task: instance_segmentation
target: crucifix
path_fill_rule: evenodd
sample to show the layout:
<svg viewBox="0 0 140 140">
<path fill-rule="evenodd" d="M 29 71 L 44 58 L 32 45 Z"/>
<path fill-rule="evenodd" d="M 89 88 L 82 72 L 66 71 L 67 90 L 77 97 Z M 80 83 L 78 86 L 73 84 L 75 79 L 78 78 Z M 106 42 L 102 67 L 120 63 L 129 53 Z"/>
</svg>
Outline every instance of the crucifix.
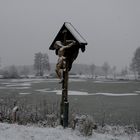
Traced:
<svg viewBox="0 0 140 140">
<path fill-rule="evenodd" d="M 67 22 L 65 22 L 56 36 L 49 49 L 51 50 L 55 50 L 56 55 L 58 55 L 58 61 L 56 65 L 56 73 L 58 77 L 59 79 L 60 77 L 60 82 L 62 85 L 62 94 L 60 106 L 60 123 L 64 128 L 68 126 L 69 106 L 68 97 L 68 87 L 69 71 L 71 70 L 73 62 L 77 57 L 79 53 L 79 50 L 80 48 L 83 53 L 85 50 L 85 45 L 87 45 L 87 43 L 83 37 L 80 34 L 74 27 L 71 23 Z"/>
</svg>

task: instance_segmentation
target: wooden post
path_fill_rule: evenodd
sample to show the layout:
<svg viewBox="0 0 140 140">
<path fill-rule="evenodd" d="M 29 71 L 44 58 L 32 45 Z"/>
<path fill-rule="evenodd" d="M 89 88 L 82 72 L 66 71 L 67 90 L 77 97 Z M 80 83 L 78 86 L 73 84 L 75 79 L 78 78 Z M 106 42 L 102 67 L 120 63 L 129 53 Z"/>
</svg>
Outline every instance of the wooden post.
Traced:
<svg viewBox="0 0 140 140">
<path fill-rule="evenodd" d="M 63 124 L 64 128 L 67 127 L 68 127 L 68 117 L 69 109 L 68 94 L 68 61 L 66 61 L 66 69 L 67 70 L 63 71 L 64 85 L 63 83 L 64 88 L 63 93 L 64 97 L 63 95 L 64 99 L 64 109 L 63 107 L 64 110 L 63 115 L 64 113 Z"/>
<path fill-rule="evenodd" d="M 68 61 L 66 58 L 66 67 L 64 71 L 63 69 L 63 76 L 62 91 L 62 95 L 60 107 L 60 123 L 64 128 L 67 127 L 68 127 L 68 118 L 69 110 L 68 95 Z M 64 45 L 66 45 L 66 32 L 64 32 Z"/>
</svg>

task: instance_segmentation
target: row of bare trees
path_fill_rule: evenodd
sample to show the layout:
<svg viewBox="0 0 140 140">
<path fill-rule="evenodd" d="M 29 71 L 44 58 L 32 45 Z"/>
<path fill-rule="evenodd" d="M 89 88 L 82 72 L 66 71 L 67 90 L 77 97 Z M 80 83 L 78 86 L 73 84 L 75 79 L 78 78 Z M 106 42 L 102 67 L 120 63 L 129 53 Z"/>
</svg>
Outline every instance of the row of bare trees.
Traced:
<svg viewBox="0 0 140 140">
<path fill-rule="evenodd" d="M 133 74 L 135 77 L 135 79 L 139 79 L 140 77 L 140 47 L 139 47 L 135 50 L 134 55 L 131 62 L 129 67 L 125 66 L 119 73 L 118 75 L 117 72 L 117 67 L 115 66 L 111 67 L 108 63 L 109 62 L 103 62 L 105 63 L 101 66 L 102 72 L 103 72 L 106 79 L 107 79 L 109 74 L 112 74 L 115 80 L 117 75 L 123 76 L 129 78 L 126 76 L 133 72 Z M 98 67 L 94 64 L 91 64 L 90 66 L 90 70 L 92 77 L 92 78 L 96 78 L 97 68 Z"/>
<path fill-rule="evenodd" d="M 113 79 L 116 79 L 117 76 L 122 76 L 127 78 L 127 76 L 130 72 L 130 69 L 126 66 L 119 72 L 117 71 L 117 67 L 115 66 L 111 67 L 108 62 L 103 62 L 105 63 L 101 66 L 96 66 L 95 64 L 91 64 L 89 67 L 90 72 L 91 76 L 91 78 L 96 79 L 96 78 L 98 75 L 102 75 L 106 78 L 104 79 L 108 79 L 109 77 L 110 74 Z"/>
<path fill-rule="evenodd" d="M 38 76 L 43 76 L 46 71 L 50 71 L 50 65 L 49 58 L 47 53 L 43 53 L 39 52 L 34 54 L 34 69 L 37 77 Z M 119 75 L 126 77 L 128 74 L 133 72 L 134 77 L 135 75 L 135 79 L 136 79 L 140 77 L 140 47 L 138 47 L 135 52 L 129 67 L 125 66 L 119 73 Z M 1 72 L 4 78 L 17 78 L 21 77 L 18 75 L 24 75 L 24 77 L 27 77 L 30 71 L 28 66 L 24 66 L 20 72 L 20 74 L 16 67 L 13 65 L 12 65 Z M 107 79 L 109 74 L 112 74 L 114 79 L 116 79 L 117 74 L 118 74 L 116 66 L 111 67 L 108 62 L 104 62 L 104 63 L 100 68 L 102 71 L 102 73 L 105 77 Z M 98 74 L 96 74 L 98 70 L 97 69 L 98 66 L 94 65 L 96 64 L 91 64 L 89 67 L 92 78 L 96 78 Z"/>
<path fill-rule="evenodd" d="M 50 67 L 49 58 L 47 53 L 43 53 L 40 52 L 36 53 L 35 52 L 34 59 L 34 65 L 32 70 L 32 72 L 34 68 L 35 72 L 35 75 L 38 76 L 42 76 L 46 73 L 44 72 L 50 71 Z M 20 78 L 21 76 L 24 77 L 28 77 L 29 73 L 30 75 L 30 70 L 31 66 L 25 66 L 27 65 L 22 66 L 18 66 L 20 67 L 13 65 L 9 66 L 4 68 L 5 69 L 0 70 L 0 74 L 4 77 L 2 78 Z"/>
</svg>

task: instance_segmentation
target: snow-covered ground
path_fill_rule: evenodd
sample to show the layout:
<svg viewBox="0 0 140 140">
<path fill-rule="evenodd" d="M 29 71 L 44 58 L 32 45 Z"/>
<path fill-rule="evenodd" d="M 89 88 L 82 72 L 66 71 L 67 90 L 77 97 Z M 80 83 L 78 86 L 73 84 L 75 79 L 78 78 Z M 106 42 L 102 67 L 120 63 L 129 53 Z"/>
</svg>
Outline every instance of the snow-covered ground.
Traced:
<svg viewBox="0 0 140 140">
<path fill-rule="evenodd" d="M 139 133 L 135 133 L 130 135 L 126 134 L 119 135 L 107 133 L 101 133 L 93 132 L 93 135 L 89 137 L 85 137 L 80 135 L 78 132 L 78 131 L 70 129 L 71 128 L 65 129 L 64 129 L 60 126 L 56 128 L 43 128 L 30 126 L 30 127 L 18 125 L 16 124 L 12 124 L 0 123 L 0 140 L 140 140 L 140 135 Z"/>
</svg>

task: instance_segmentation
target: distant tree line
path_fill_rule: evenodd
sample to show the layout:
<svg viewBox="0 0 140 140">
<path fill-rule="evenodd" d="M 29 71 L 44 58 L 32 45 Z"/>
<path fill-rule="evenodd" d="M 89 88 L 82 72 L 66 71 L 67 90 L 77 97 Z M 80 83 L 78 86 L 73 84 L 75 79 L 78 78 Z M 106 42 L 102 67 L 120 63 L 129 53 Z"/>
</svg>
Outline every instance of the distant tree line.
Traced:
<svg viewBox="0 0 140 140">
<path fill-rule="evenodd" d="M 102 75 L 106 79 L 111 78 L 108 76 L 112 75 L 112 79 L 116 79 L 117 76 L 121 76 L 127 79 L 129 78 L 128 75 L 133 73 L 133 74 L 135 77 L 135 79 L 139 79 L 140 77 L 140 47 L 138 47 L 135 51 L 131 62 L 129 67 L 127 66 L 126 66 L 119 72 L 117 71 L 117 67 L 115 66 L 111 67 L 108 62 L 104 62 L 102 66 L 98 66 L 93 63 L 90 65 L 84 65 L 80 66 L 79 64 L 74 64 L 73 67 L 76 66 L 76 68 L 74 71 L 72 68 L 71 73 L 87 74 L 91 75 L 91 78 L 95 79 L 99 76 Z M 28 77 L 29 73 L 32 73 L 33 75 L 33 69 L 34 71 L 36 76 L 44 76 L 44 74 L 50 71 L 50 69 L 51 65 L 49 61 L 49 57 L 47 53 L 43 53 L 39 52 L 34 54 L 34 62 L 32 70 L 31 68 L 30 70 L 29 66 L 22 66 L 22 67 L 19 71 L 19 67 L 18 69 L 17 66 L 12 65 L 3 69 L 0 69 L 0 76 L 1 74 L 3 78 L 13 78 Z M 53 69 L 52 72 L 55 76 L 55 72 Z"/>
<path fill-rule="evenodd" d="M 30 72 L 30 67 L 32 66 L 20 66 L 10 65 L 12 66 L 8 66 L 0 70 L 0 75 L 2 75 L 2 77 L 6 79 L 11 78 L 28 78 L 28 76 Z M 35 71 L 35 75 L 38 76 L 44 76 L 44 75 L 46 71 L 50 71 L 50 67 L 49 58 L 47 53 L 43 53 L 40 52 L 36 53 L 35 52 L 34 59 L 34 63 L 33 67 Z M 33 73 L 33 68 L 32 70 L 32 75 Z"/>
<path fill-rule="evenodd" d="M 139 47 L 135 50 L 134 55 L 131 62 L 129 67 L 126 66 L 117 74 L 116 69 L 118 68 L 115 66 L 114 65 L 111 69 L 111 66 L 107 63 L 109 62 L 104 62 L 104 63 L 101 67 L 102 72 L 106 79 L 108 78 L 108 74 L 112 74 L 115 80 L 117 75 L 121 76 L 122 76 L 128 79 L 130 77 L 127 77 L 129 74 L 133 72 L 133 73 L 135 77 L 135 79 L 140 79 L 140 47 Z M 99 71 L 100 70 L 96 68 L 98 67 L 94 64 L 91 64 L 89 67 L 91 75 L 92 78 L 96 78 L 97 74 L 98 76 Z"/>
<path fill-rule="evenodd" d="M 102 66 L 101 67 L 94 65 L 96 64 L 91 64 L 89 67 L 91 74 L 91 78 L 96 79 L 98 75 L 102 75 L 106 78 L 104 79 L 108 79 L 108 75 L 110 74 L 114 75 L 113 76 L 115 80 L 116 74 L 116 66 L 113 66 L 112 69 L 108 62 L 104 62 Z"/>
</svg>

